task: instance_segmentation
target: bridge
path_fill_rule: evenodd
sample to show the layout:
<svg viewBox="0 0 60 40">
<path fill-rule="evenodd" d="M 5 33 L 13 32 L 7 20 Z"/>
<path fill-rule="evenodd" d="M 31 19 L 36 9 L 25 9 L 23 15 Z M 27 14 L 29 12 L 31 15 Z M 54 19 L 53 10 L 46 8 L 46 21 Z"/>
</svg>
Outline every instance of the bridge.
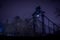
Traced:
<svg viewBox="0 0 60 40">
<path fill-rule="evenodd" d="M 32 14 L 32 18 L 27 19 L 24 21 L 20 20 L 20 19 L 17 15 L 15 19 L 16 19 L 14 23 L 8 24 L 8 20 L 7 19 L 7 24 L 3 24 L 4 26 L 4 30 L 3 28 L 4 32 L 3 30 L 2 35 L 7 36 L 46 36 L 51 34 L 52 35 L 56 34 L 58 32 L 59 34 L 60 30 L 60 27 L 52 21 L 46 16 L 44 14 L 45 12 L 41 10 L 40 6 L 38 6 L 37 8 L 36 6 L 36 11 Z M 22 24 L 22 22 L 23 22 L 23 23 Z M 9 31 L 9 29 L 10 29 L 10 30 Z M 0 31 L 0 33 L 1 33 L 1 32 Z"/>
</svg>

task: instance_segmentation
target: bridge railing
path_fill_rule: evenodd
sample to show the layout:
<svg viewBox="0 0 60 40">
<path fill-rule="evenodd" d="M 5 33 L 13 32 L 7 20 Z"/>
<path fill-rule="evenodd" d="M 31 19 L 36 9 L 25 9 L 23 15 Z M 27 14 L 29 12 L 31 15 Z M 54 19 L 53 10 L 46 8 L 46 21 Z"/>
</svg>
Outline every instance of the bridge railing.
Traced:
<svg viewBox="0 0 60 40">
<path fill-rule="evenodd" d="M 44 30 L 45 32 L 45 27 L 43 25 L 47 25 L 47 26 L 49 30 L 49 33 L 52 29 L 53 32 L 59 31 L 57 30 L 60 30 L 60 27 L 52 21 L 46 16 L 43 14 L 43 16 L 41 16 L 42 20 L 42 26 L 43 33 L 45 33 Z"/>
</svg>

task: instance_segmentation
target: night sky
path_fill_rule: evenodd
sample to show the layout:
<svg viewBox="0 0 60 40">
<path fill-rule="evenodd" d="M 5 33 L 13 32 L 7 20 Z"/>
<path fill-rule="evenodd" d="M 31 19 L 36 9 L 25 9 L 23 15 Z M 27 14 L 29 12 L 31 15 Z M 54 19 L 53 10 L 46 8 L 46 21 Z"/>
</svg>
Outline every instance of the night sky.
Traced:
<svg viewBox="0 0 60 40">
<path fill-rule="evenodd" d="M 49 19 L 50 19 L 58 25 L 60 24 L 59 20 L 60 22 L 60 16 L 57 16 L 58 13 L 56 13 L 56 8 L 59 8 L 60 10 L 60 1 L 58 0 L 4 0 L 6 1 L 2 0 L 0 2 L 0 14 L 1 20 L 2 18 L 4 23 L 6 20 L 7 19 L 9 19 L 9 23 L 12 21 L 15 16 L 19 16 L 23 19 L 27 18 L 31 18 L 33 13 L 35 12 L 35 8 L 40 5 L 41 6 L 41 10 L 45 11 L 44 15 L 45 13 L 46 17 L 47 15 Z"/>
</svg>

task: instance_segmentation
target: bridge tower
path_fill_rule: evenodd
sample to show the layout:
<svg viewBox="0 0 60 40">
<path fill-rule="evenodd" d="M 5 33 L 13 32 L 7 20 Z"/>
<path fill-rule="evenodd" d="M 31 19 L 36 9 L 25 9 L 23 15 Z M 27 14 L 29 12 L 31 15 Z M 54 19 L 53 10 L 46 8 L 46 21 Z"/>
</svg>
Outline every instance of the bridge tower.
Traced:
<svg viewBox="0 0 60 40">
<path fill-rule="evenodd" d="M 41 14 L 42 24 L 42 33 L 44 34 L 45 33 L 44 26 L 44 14 L 45 12 L 41 10 L 40 6 L 38 6 L 37 8 L 36 6 L 36 11 L 32 14 L 33 20 L 33 29 L 34 35 L 36 33 L 36 29 L 35 29 L 37 26 L 36 22 L 37 20 L 40 16 Z"/>
</svg>

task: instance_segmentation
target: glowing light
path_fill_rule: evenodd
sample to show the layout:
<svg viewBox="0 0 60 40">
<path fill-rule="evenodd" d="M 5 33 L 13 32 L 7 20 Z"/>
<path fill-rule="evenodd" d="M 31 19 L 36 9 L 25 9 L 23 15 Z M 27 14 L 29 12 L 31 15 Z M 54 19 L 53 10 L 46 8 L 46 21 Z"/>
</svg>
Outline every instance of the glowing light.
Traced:
<svg viewBox="0 0 60 40">
<path fill-rule="evenodd" d="M 39 15 L 36 16 L 39 17 Z"/>
</svg>

